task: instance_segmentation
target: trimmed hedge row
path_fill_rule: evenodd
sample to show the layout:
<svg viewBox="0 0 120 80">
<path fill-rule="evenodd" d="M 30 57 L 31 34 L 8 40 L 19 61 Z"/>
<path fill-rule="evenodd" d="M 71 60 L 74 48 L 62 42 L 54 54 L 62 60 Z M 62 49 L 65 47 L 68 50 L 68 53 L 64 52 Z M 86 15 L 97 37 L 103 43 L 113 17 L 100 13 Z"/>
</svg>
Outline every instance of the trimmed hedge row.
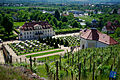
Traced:
<svg viewBox="0 0 120 80">
<path fill-rule="evenodd" d="M 64 34 L 68 33 L 79 32 L 80 30 L 80 28 L 67 28 L 69 29 L 65 29 L 55 30 L 56 35 L 57 34 Z"/>
<path fill-rule="evenodd" d="M 20 32 L 16 29 L 13 30 L 18 34 L 20 34 Z"/>
</svg>

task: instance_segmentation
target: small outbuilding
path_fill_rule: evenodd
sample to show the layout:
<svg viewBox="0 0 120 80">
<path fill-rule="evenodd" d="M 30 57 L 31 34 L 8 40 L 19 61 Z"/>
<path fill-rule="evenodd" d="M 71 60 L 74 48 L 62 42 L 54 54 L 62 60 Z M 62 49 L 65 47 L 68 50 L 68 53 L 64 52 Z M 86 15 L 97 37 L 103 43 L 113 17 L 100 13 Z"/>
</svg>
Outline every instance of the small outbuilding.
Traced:
<svg viewBox="0 0 120 80">
<path fill-rule="evenodd" d="M 111 37 L 106 34 L 100 32 L 95 28 L 91 28 L 93 29 L 86 29 L 81 31 L 80 34 L 81 42 L 80 40 L 80 45 L 81 49 L 89 48 L 96 47 L 96 48 L 99 47 L 106 47 L 106 46 L 118 44 L 118 42 Z"/>
</svg>

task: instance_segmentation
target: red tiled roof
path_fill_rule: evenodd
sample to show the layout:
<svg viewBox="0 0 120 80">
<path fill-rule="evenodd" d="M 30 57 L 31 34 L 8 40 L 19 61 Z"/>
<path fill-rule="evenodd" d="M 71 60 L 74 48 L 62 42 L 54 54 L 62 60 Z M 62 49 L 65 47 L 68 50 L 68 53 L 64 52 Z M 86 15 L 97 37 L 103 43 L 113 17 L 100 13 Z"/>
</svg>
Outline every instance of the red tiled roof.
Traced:
<svg viewBox="0 0 120 80">
<path fill-rule="evenodd" d="M 95 40 L 109 45 L 118 44 L 118 42 L 106 34 L 104 34 L 95 29 L 88 29 L 84 31 L 83 30 L 81 36 L 80 34 L 81 38 L 83 38 L 89 40 Z"/>
<path fill-rule="evenodd" d="M 45 20 L 44 22 L 42 21 L 39 22 L 27 22 L 19 29 L 24 30 L 34 30 L 34 26 L 37 25 L 41 25 L 42 27 L 42 29 L 48 29 L 53 27 L 47 22 Z"/>
</svg>

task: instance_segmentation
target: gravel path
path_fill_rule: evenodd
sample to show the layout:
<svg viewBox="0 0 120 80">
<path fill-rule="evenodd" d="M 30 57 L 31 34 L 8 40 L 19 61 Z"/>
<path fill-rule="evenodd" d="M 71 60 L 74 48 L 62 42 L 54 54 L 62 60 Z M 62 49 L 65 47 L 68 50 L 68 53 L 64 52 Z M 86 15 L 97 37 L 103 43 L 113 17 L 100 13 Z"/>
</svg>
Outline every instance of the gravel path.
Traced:
<svg viewBox="0 0 120 80">
<path fill-rule="evenodd" d="M 72 33 L 66 34 L 56 35 L 52 37 L 54 38 L 67 36 L 71 36 L 78 35 L 80 34 L 78 31 L 77 33 Z"/>
<path fill-rule="evenodd" d="M 64 54 L 64 50 L 63 52 L 59 52 L 46 55 L 40 56 L 35 57 L 35 58 L 39 58 L 51 56 L 56 55 Z"/>
</svg>

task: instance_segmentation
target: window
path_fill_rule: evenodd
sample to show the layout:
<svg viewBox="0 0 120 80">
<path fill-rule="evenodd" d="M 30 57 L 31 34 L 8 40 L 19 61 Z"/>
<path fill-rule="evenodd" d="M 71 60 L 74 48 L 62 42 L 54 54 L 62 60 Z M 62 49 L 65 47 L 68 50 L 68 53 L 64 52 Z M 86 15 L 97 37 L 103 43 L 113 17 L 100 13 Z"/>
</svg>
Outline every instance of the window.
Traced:
<svg viewBox="0 0 120 80">
<path fill-rule="evenodd" d="M 26 38 L 26 36 L 23 37 Z"/>
<path fill-rule="evenodd" d="M 30 33 L 31 35 L 31 32 Z"/>
<path fill-rule="evenodd" d="M 27 33 L 28 35 L 28 32 Z"/>
<path fill-rule="evenodd" d="M 26 35 L 26 33 L 23 34 Z"/>
<path fill-rule="evenodd" d="M 26 37 L 29 38 L 29 36 Z"/>
</svg>

